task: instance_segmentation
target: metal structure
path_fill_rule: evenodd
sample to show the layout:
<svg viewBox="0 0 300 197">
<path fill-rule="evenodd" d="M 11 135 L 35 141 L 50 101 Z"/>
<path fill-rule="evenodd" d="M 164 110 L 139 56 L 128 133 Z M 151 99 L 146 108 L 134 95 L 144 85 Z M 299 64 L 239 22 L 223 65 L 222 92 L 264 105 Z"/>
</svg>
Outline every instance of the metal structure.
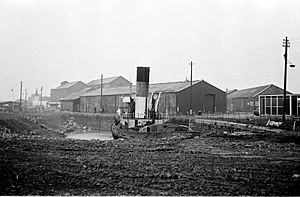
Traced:
<svg viewBox="0 0 300 197">
<path fill-rule="evenodd" d="M 123 102 L 127 102 L 128 109 L 119 112 L 120 114 L 115 119 L 111 127 L 112 135 L 114 139 L 123 138 L 140 138 L 165 137 L 174 135 L 176 133 L 180 133 L 189 134 L 193 132 L 191 128 L 185 125 L 179 125 L 175 123 L 168 122 L 167 116 L 163 116 L 162 114 L 158 112 L 158 105 L 161 97 L 161 93 L 152 92 L 148 104 L 149 86 L 149 75 L 150 67 L 137 67 L 137 74 L 136 95 L 135 100 L 129 96 L 129 98 L 123 97 Z M 130 114 L 133 112 L 134 110 L 134 114 Z"/>
</svg>

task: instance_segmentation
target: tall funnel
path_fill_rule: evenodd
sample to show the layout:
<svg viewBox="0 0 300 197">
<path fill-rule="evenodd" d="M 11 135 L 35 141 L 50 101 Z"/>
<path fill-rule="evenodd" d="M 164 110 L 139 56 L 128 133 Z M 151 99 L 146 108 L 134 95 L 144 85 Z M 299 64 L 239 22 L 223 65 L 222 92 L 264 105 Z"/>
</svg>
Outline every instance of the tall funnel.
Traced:
<svg viewBox="0 0 300 197">
<path fill-rule="evenodd" d="M 137 67 L 137 72 L 136 91 L 136 101 L 135 114 L 135 118 L 146 118 L 147 103 L 147 99 L 149 90 L 149 76 L 150 68 L 148 67 Z"/>
</svg>

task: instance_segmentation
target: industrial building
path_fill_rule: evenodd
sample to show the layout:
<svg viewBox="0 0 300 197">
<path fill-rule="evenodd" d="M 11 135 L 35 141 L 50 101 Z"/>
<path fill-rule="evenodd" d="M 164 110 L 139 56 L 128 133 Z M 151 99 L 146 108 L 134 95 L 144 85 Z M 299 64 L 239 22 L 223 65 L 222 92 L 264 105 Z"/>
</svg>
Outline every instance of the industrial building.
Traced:
<svg viewBox="0 0 300 197">
<path fill-rule="evenodd" d="M 80 81 L 72 81 L 74 82 L 62 81 L 59 87 L 50 90 L 50 91 L 51 102 L 59 102 L 61 98 L 63 98 L 71 94 L 72 93 L 76 92 L 82 89 L 87 87 L 88 86 L 84 83 Z"/>
<path fill-rule="evenodd" d="M 61 110 L 65 111 L 80 112 L 80 96 L 84 94 L 89 91 L 94 90 L 94 88 L 88 87 L 87 87 L 72 93 L 65 97 L 61 99 L 60 100 L 60 104 Z"/>
<path fill-rule="evenodd" d="M 259 109 L 259 96 L 262 95 L 272 95 L 283 94 L 283 89 L 276 86 L 272 84 L 268 85 L 267 85 L 250 88 L 239 90 L 230 91 L 227 95 L 227 110 L 231 112 L 252 112 Z M 286 92 L 290 94 L 292 93 L 288 92 Z"/>
<path fill-rule="evenodd" d="M 121 76 L 114 76 L 116 77 L 103 78 L 102 83 L 102 87 L 106 88 L 109 87 L 124 87 L 132 85 L 132 83 L 123 77 Z M 101 86 L 101 79 L 95 79 L 97 80 L 93 80 L 87 83 L 87 86 L 95 88 L 100 88 Z"/>
<path fill-rule="evenodd" d="M 80 110 L 80 106 L 79 97 L 85 93 L 96 89 L 101 87 L 106 88 L 119 87 L 130 86 L 132 83 L 123 77 L 121 76 L 117 76 L 113 77 L 103 78 L 103 79 L 101 83 L 101 79 L 92 80 L 86 84 L 80 81 L 69 82 L 67 81 L 63 81 L 57 88 L 51 89 L 51 102 L 49 102 L 49 104 L 53 106 L 50 108 L 60 108 L 61 110 L 79 112 Z"/>
<path fill-rule="evenodd" d="M 198 113 L 199 111 L 207 113 L 224 112 L 226 111 L 226 93 L 203 80 L 199 81 L 193 81 L 192 88 L 190 85 L 190 81 L 173 82 L 150 84 L 149 87 L 149 94 L 148 98 L 150 98 L 151 94 L 161 92 L 158 109 L 161 112 L 167 112 L 170 114 L 187 114 L 190 108 L 190 103 L 191 87 L 192 89 L 192 100 L 191 107 L 194 113 Z M 86 93 L 79 97 L 80 112 L 94 112 L 115 113 L 122 105 L 122 97 L 129 96 L 135 98 L 136 86 L 128 86 L 126 87 L 111 87 L 102 89 L 102 97 L 100 88 Z"/>
</svg>

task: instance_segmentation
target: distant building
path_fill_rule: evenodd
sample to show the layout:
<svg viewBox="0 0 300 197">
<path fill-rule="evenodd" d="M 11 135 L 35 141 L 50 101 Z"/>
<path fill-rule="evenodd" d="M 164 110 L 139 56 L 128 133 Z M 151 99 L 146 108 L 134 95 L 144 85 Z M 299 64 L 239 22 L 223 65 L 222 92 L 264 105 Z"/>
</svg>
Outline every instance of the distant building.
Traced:
<svg viewBox="0 0 300 197">
<path fill-rule="evenodd" d="M 104 78 L 103 79 L 103 88 L 114 87 L 124 87 L 132 85 L 132 83 L 123 77 L 121 76 L 114 76 L 116 77 Z M 100 88 L 101 86 L 101 79 L 95 79 L 97 80 L 93 80 L 87 83 L 87 86 L 95 88 Z"/>
<path fill-rule="evenodd" d="M 77 92 L 87 87 L 88 86 L 84 83 L 80 81 L 74 81 L 72 82 L 65 81 L 61 82 L 61 85 L 56 88 L 50 90 L 51 103 L 57 103 L 61 100 L 60 99 L 65 97 L 71 94 L 72 93 Z"/>
<path fill-rule="evenodd" d="M 37 88 L 35 94 L 32 95 L 32 106 L 35 107 L 36 107 L 40 105 L 40 101 L 39 103 L 40 99 L 40 94 L 39 96 L 38 91 Z"/>
<path fill-rule="evenodd" d="M 16 101 L 3 101 L 5 102 L 0 102 L 0 111 L 20 111 L 20 102 Z"/>
<path fill-rule="evenodd" d="M 262 95 L 272 95 L 283 94 L 283 89 L 271 84 L 268 85 L 260 86 L 256 87 L 239 90 L 237 90 L 227 93 L 227 110 L 233 112 L 252 112 L 259 109 L 259 96 Z"/>
<path fill-rule="evenodd" d="M 60 99 L 61 106 L 60 107 L 62 111 L 69 111 L 76 112 L 80 112 L 80 96 L 85 94 L 85 93 L 89 91 L 94 90 L 94 88 L 90 87 L 86 87 L 88 88 L 84 88 L 76 92 L 74 92 L 69 95 L 65 97 Z"/>
<path fill-rule="evenodd" d="M 47 108 L 49 106 L 49 102 L 51 98 L 48 96 L 42 96 L 42 97 L 41 99 L 41 94 L 38 94 L 38 91 L 37 88 L 35 94 L 33 94 L 29 97 L 27 102 L 26 103 L 26 107 L 42 107 Z"/>
<path fill-rule="evenodd" d="M 190 106 L 190 81 L 183 81 L 181 82 L 172 82 L 152 84 L 149 85 L 149 99 L 153 92 L 157 93 L 161 92 L 161 96 L 159 102 L 158 111 L 163 112 L 168 111 L 169 114 L 177 114 L 175 113 L 187 114 L 189 110 Z M 98 89 L 88 92 L 80 96 L 80 112 L 99 112 L 101 107 L 101 101 L 102 103 L 102 107 L 105 113 L 115 113 L 122 105 L 121 99 L 125 96 L 135 96 L 136 86 L 127 86 L 123 87 L 115 87 L 103 88 L 102 99 L 100 95 L 100 90 Z M 207 113 L 222 112 L 226 112 L 226 93 L 223 91 L 208 83 L 203 80 L 199 81 L 194 81 L 192 88 L 192 108 L 194 112 L 202 111 Z"/>
</svg>

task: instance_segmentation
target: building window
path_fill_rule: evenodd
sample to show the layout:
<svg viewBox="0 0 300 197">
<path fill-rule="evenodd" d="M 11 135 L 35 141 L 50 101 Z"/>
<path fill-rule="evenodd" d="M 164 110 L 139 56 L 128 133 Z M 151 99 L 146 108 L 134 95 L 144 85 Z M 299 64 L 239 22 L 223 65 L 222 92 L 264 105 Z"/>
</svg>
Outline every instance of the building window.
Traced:
<svg viewBox="0 0 300 197">
<path fill-rule="evenodd" d="M 272 115 L 277 115 L 277 96 L 273 96 L 271 97 L 272 103 L 272 113 L 271 111 Z"/>
<path fill-rule="evenodd" d="M 283 113 L 284 104 L 283 100 L 283 96 L 278 95 L 275 95 L 271 96 L 260 96 L 259 98 L 260 110 L 260 114 L 280 115 L 284 114 Z M 300 109 L 300 102 L 300 98 L 298 98 L 297 105 L 295 99 L 293 100 L 291 95 L 288 95 L 286 98 L 286 114 L 289 115 L 298 114 Z M 297 107 L 295 108 L 291 108 L 296 105 Z M 297 110 L 296 108 L 299 108 L 297 112 Z"/>
<path fill-rule="evenodd" d="M 278 96 L 278 115 L 282 115 L 283 113 L 283 96 Z"/>
<path fill-rule="evenodd" d="M 266 99 L 266 114 L 271 114 L 271 100 L 270 96 L 267 96 Z"/>
<path fill-rule="evenodd" d="M 260 114 L 265 114 L 265 97 L 259 97 L 261 98 L 260 101 Z"/>
</svg>

